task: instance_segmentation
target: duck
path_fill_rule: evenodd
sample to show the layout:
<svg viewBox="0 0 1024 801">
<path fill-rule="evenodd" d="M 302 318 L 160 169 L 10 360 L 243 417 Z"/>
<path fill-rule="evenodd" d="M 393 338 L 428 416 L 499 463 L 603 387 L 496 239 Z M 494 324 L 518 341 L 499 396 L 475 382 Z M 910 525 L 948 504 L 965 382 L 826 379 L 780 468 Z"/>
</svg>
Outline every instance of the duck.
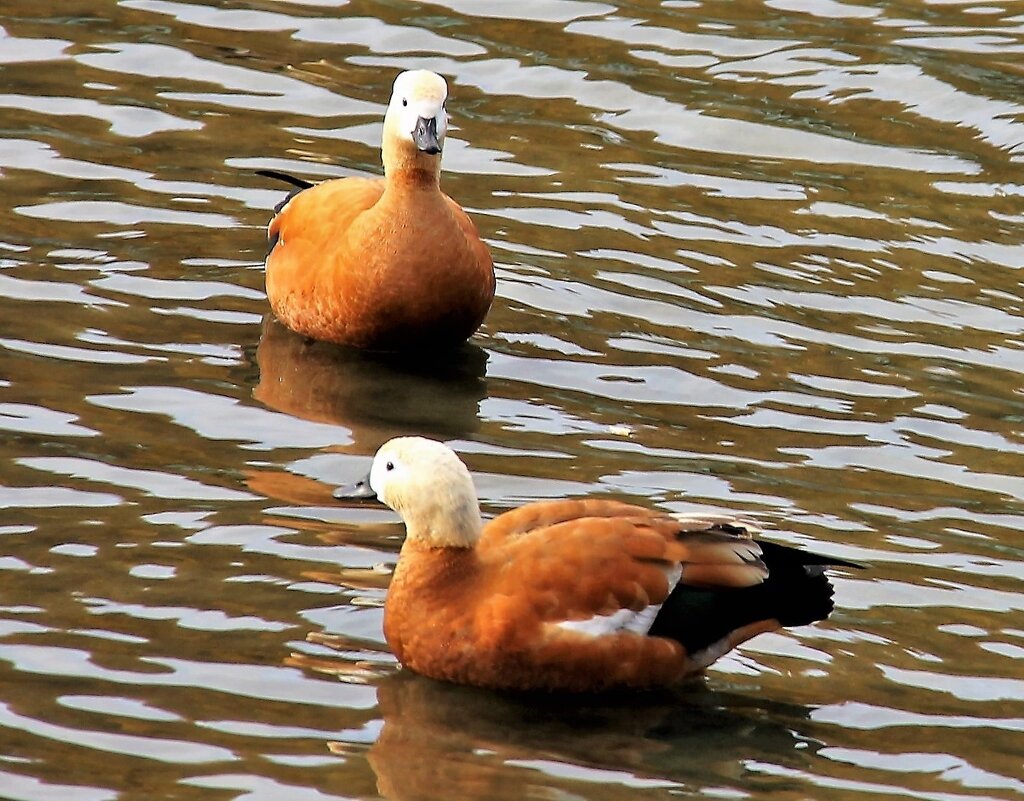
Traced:
<svg viewBox="0 0 1024 801">
<path fill-rule="evenodd" d="M 334 491 L 342 499 L 377 498 L 401 516 L 407 532 L 386 594 L 383 627 L 386 642 L 403 667 L 433 679 L 495 690 L 581 693 L 669 688 L 701 674 L 722 656 L 758 634 L 824 620 L 834 609 L 832 588 L 825 567 L 861 568 L 860 564 L 754 538 L 761 530 L 749 521 L 726 514 L 672 514 L 615 500 L 596 498 L 546 500 L 528 503 L 483 522 L 471 474 L 461 459 L 445 443 L 421 437 L 398 437 L 383 444 L 374 456 L 368 477 Z"/>
<path fill-rule="evenodd" d="M 383 178 L 353 176 L 315 183 L 273 170 L 260 170 L 257 174 L 289 182 L 295 188 L 277 208 L 268 228 L 269 250 L 265 261 L 267 298 L 276 317 L 290 329 L 311 339 L 371 350 L 415 350 L 457 345 L 467 340 L 481 325 L 495 296 L 495 277 L 491 255 L 468 214 L 440 188 L 441 157 L 447 130 L 447 84 L 443 77 L 426 69 L 402 72 L 396 79 L 384 119 L 382 145 Z"/>
</svg>

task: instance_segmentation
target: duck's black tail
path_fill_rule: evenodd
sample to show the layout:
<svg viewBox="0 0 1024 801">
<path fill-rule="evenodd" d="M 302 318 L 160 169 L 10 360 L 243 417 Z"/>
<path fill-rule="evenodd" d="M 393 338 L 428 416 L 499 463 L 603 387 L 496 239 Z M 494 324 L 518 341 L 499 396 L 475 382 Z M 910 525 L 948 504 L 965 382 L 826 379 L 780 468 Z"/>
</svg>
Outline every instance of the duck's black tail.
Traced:
<svg viewBox="0 0 1024 801">
<path fill-rule="evenodd" d="M 284 182 L 298 188 L 300 190 L 314 187 L 314 183 L 290 174 L 275 170 L 266 169 L 256 170 L 256 174 L 265 177 Z"/>
<path fill-rule="evenodd" d="M 827 618 L 834 608 L 832 598 L 834 590 L 825 573 L 827 565 L 862 569 L 858 564 L 764 541 L 757 541 L 762 550 L 762 558 L 769 571 L 768 579 L 758 585 L 744 588 L 712 588 L 677 585 L 662 607 L 649 632 L 653 636 L 669 637 L 680 642 L 691 655 L 720 641 L 736 630 L 756 622 L 775 619 L 784 627 L 803 625 Z"/>
<path fill-rule="evenodd" d="M 283 208 L 294 196 L 303 191 L 314 186 L 315 184 L 304 179 L 280 171 L 267 169 L 256 170 L 256 174 L 286 183 L 294 187 L 281 202 L 274 207 L 275 214 L 280 213 Z M 275 242 L 271 244 L 270 250 L 273 249 Z"/>
</svg>

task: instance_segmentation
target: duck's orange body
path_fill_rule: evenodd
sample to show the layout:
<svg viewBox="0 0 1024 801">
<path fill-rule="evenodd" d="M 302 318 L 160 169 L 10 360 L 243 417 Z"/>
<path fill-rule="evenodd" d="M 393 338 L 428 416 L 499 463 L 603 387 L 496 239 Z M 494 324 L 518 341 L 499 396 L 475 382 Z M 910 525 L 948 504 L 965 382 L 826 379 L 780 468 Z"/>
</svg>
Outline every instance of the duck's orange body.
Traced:
<svg viewBox="0 0 1024 801">
<path fill-rule="evenodd" d="M 403 73 L 398 79 L 385 123 L 383 146 L 385 179 L 347 178 L 328 181 L 299 191 L 282 206 L 268 228 L 272 246 L 266 262 L 266 290 L 274 314 L 289 328 L 311 338 L 371 349 L 402 350 L 457 344 L 467 339 L 481 324 L 493 299 L 495 284 L 491 257 L 469 216 L 439 188 L 440 150 L 445 128 L 444 81 L 432 73 Z M 429 112 L 432 137 L 423 138 L 424 116 Z"/>
<path fill-rule="evenodd" d="M 484 528 L 478 545 L 471 549 L 437 549 L 411 542 L 404 548 L 388 594 L 385 616 L 385 637 L 401 662 L 414 671 L 435 678 L 484 687 L 518 689 L 601 690 L 619 686 L 642 687 L 666 686 L 702 669 L 675 640 L 620 631 L 597 636 L 561 627 L 560 622 L 585 620 L 625 609 L 637 611 L 664 602 L 671 590 L 664 568 L 683 557 L 685 548 L 672 540 L 679 523 L 624 504 L 596 501 L 539 502 L 496 518 Z"/>
<path fill-rule="evenodd" d="M 738 519 L 722 516 L 673 516 L 611 500 L 540 501 L 503 514 L 481 528 L 468 472 L 446 446 L 417 438 L 404 438 L 385 444 L 375 459 L 369 485 L 406 520 L 408 533 L 386 600 L 384 626 L 386 640 L 404 666 L 432 678 L 496 689 L 579 691 L 663 687 L 699 673 L 731 649 L 759 633 L 823 619 L 832 611 L 832 588 L 822 570 L 825 564 L 853 565 L 778 545 L 754 541 Z"/>
</svg>

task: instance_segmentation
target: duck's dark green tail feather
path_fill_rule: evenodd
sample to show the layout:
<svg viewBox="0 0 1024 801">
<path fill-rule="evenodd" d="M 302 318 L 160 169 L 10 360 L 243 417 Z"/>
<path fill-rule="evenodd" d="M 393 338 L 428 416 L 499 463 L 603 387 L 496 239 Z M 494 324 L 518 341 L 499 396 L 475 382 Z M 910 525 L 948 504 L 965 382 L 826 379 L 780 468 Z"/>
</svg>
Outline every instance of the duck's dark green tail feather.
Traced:
<svg viewBox="0 0 1024 801">
<path fill-rule="evenodd" d="M 290 174 L 275 170 L 265 169 L 256 170 L 257 175 L 263 176 L 289 184 L 299 189 L 306 189 L 314 186 L 314 183 Z"/>
<path fill-rule="evenodd" d="M 256 174 L 286 183 L 294 187 L 286 196 L 282 201 L 275 205 L 274 210 L 275 214 L 279 214 L 282 210 L 293 197 L 301 192 L 314 186 L 315 184 L 304 179 L 276 170 L 262 170 L 256 170 Z M 271 243 L 269 250 L 273 250 L 276 240 Z"/>
<path fill-rule="evenodd" d="M 669 637 L 680 642 L 691 655 L 720 641 L 737 629 L 763 620 L 776 619 L 785 627 L 804 625 L 827 618 L 834 608 L 832 600 L 834 590 L 825 573 L 825 566 L 837 566 L 861 569 L 862 565 L 768 542 L 758 541 L 770 576 L 762 583 L 751 587 L 736 589 L 709 589 L 678 585 L 663 605 L 649 632 L 653 636 Z"/>
</svg>

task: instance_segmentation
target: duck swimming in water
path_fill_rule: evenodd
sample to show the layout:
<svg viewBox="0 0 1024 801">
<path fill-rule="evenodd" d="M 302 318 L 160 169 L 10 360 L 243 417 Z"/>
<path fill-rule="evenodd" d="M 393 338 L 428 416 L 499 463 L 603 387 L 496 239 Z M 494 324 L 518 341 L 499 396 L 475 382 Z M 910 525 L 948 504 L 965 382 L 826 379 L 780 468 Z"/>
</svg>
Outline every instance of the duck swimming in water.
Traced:
<svg viewBox="0 0 1024 801">
<path fill-rule="evenodd" d="M 605 499 L 541 501 L 504 513 L 484 525 L 470 473 L 458 456 L 444 444 L 417 436 L 389 440 L 376 453 L 368 479 L 335 492 L 339 498 L 377 497 L 401 516 L 408 530 L 385 602 L 384 635 L 402 665 L 432 678 L 488 688 L 514 690 L 588 691 L 669 686 L 699 673 L 729 651 L 758 634 L 825 619 L 833 609 L 833 588 L 824 573 L 825 566 L 861 567 L 857 564 L 751 538 L 757 527 L 728 515 L 674 515 Z"/>
<path fill-rule="evenodd" d="M 270 250 L 266 260 L 266 294 L 276 317 L 288 327 L 309 338 L 362 348 L 385 350 L 409 350 L 453 346 L 465 341 L 481 325 L 496 291 L 492 259 L 468 214 L 439 188 L 440 165 L 447 127 L 447 84 L 441 76 L 423 69 L 399 74 L 385 117 L 382 147 L 384 178 L 347 177 L 314 184 L 273 171 L 260 171 L 264 175 L 288 181 L 298 188 L 277 208 L 268 230 Z"/>
</svg>

